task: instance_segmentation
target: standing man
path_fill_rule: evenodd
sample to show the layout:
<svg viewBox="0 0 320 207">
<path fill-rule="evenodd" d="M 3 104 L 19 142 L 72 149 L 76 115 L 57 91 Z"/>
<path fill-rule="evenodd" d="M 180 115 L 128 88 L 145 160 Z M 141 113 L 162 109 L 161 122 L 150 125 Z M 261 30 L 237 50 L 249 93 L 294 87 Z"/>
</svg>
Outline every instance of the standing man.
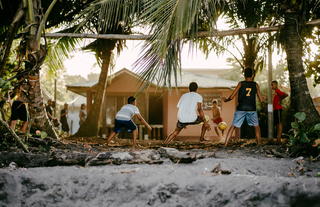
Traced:
<svg viewBox="0 0 320 207">
<path fill-rule="evenodd" d="M 235 129 L 239 130 L 245 118 L 249 126 L 254 126 L 257 144 L 260 145 L 261 143 L 261 136 L 259 122 L 257 113 L 256 108 L 256 95 L 257 95 L 261 103 L 263 99 L 261 95 L 259 85 L 253 81 L 254 74 L 254 70 L 250 68 L 246 68 L 244 71 L 245 81 L 239 82 L 237 86 L 233 92 L 228 98 L 224 98 L 225 102 L 231 101 L 238 94 L 238 103 L 236 112 L 234 113 L 234 117 L 232 125 L 229 129 L 226 138 L 225 142 L 225 146 L 227 146 L 230 137 Z"/>
<path fill-rule="evenodd" d="M 274 80 L 273 82 L 272 80 L 271 87 L 273 91 L 274 89 L 275 93 L 273 99 L 273 107 L 274 125 L 276 126 L 277 134 L 277 142 L 280 143 L 281 143 L 281 139 L 283 126 L 282 123 L 282 110 L 283 108 L 281 104 L 281 101 L 289 95 L 282 91 L 278 88 L 278 82 Z"/>
<path fill-rule="evenodd" d="M 203 98 L 200 94 L 196 93 L 198 86 L 196 82 L 191 82 L 189 85 L 189 92 L 182 95 L 177 105 L 178 109 L 178 121 L 176 127 L 176 129 L 164 140 L 164 144 L 167 144 L 177 137 L 177 136 L 181 131 L 184 128 L 188 125 L 193 125 L 198 124 L 202 122 L 205 122 L 202 126 L 200 138 L 200 141 L 205 141 L 204 139 L 205 131 L 210 130 L 210 126 L 208 122 L 210 120 L 206 120 L 204 114 L 202 107 Z"/>
</svg>

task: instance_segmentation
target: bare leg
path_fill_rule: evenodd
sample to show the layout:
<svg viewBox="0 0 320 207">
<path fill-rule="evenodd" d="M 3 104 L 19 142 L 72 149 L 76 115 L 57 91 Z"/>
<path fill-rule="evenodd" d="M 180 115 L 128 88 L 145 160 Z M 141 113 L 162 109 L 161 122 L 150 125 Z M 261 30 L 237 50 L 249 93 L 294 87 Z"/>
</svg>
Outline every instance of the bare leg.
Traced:
<svg viewBox="0 0 320 207">
<path fill-rule="evenodd" d="M 132 145 L 134 146 L 132 147 L 136 147 L 136 142 L 138 135 L 138 131 L 136 128 L 134 131 L 133 129 L 132 136 L 133 140 L 131 141 L 133 141 Z"/>
<path fill-rule="evenodd" d="M 209 126 L 208 121 L 207 121 L 203 123 L 201 130 L 200 141 L 205 141 L 204 137 L 207 130 L 209 130 L 207 131 L 211 130 L 210 125 Z"/>
<path fill-rule="evenodd" d="M 165 144 L 169 144 L 172 140 L 176 138 L 177 135 L 181 132 L 182 128 L 176 128 L 164 141 L 163 143 Z"/>
<path fill-rule="evenodd" d="M 15 125 L 16 127 L 17 120 L 12 120 L 10 123 L 10 127 L 14 132 L 15 129 Z"/>
<path fill-rule="evenodd" d="M 240 128 L 235 128 L 235 140 L 239 141 L 240 139 Z"/>
<path fill-rule="evenodd" d="M 260 126 L 254 126 L 255 130 L 256 140 L 258 145 L 262 144 L 261 143 L 261 139 Z"/>
<path fill-rule="evenodd" d="M 214 126 L 214 129 L 218 137 L 220 137 L 219 130 L 218 132 L 218 127 L 216 126 Z"/>
<path fill-rule="evenodd" d="M 224 135 L 224 131 L 226 130 L 221 130 L 222 134 L 223 137 Z"/>
<path fill-rule="evenodd" d="M 234 130 L 238 130 L 237 129 L 235 126 L 231 126 L 228 131 L 226 136 L 225 143 L 224 145 L 227 146 L 230 138 L 232 135 Z"/>
<path fill-rule="evenodd" d="M 277 127 L 277 142 L 280 143 L 281 143 L 282 130 L 283 128 L 282 123 L 278 123 L 280 124 L 277 124 L 276 129 Z"/>
<path fill-rule="evenodd" d="M 24 121 L 26 122 L 23 122 L 23 124 L 21 128 L 21 132 L 24 133 L 26 133 L 28 125 L 28 121 Z"/>
<path fill-rule="evenodd" d="M 109 145 L 110 141 L 119 133 L 117 133 L 113 131 L 109 136 L 107 139 L 107 145 Z"/>
</svg>

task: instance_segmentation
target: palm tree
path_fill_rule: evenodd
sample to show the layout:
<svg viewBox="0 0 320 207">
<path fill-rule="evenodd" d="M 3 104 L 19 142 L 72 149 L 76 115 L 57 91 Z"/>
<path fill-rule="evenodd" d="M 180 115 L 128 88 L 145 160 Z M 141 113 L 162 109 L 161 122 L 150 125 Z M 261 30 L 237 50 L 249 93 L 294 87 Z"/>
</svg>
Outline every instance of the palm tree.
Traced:
<svg viewBox="0 0 320 207">
<path fill-rule="evenodd" d="M 53 8 L 57 1 L 57 0 L 48 1 L 34 0 L 15 1 L 1 0 L 3 12 L 1 11 L 1 18 L 0 35 L 4 35 L 3 41 L 0 41 L 1 45 L 0 50 L 4 51 L 2 56 L 0 58 L 0 72 L 2 76 L 5 70 L 6 71 L 7 60 L 9 55 L 12 50 L 11 46 L 14 38 L 15 40 L 18 36 L 21 39 L 18 53 L 20 62 L 24 62 L 24 68 L 21 63 L 15 72 L 22 80 L 27 80 L 27 84 L 25 84 L 25 88 L 29 105 L 29 112 L 33 128 L 40 129 L 46 131 L 50 137 L 58 137 L 47 117 L 44 106 L 42 96 L 39 79 L 40 70 L 48 51 L 47 45 L 42 45 L 40 40 L 46 26 L 49 27 L 55 27 L 60 24 L 71 20 L 73 16 L 86 6 L 86 4 L 76 0 L 68 0 L 64 1 L 63 5 L 58 4 L 57 8 Z M 8 20 L 9 16 L 13 19 L 10 23 Z M 23 31 L 23 33 L 18 33 L 19 31 Z M 53 12 L 52 16 L 48 15 Z M 43 14 L 43 10 L 47 11 Z M 92 1 L 85 1 L 89 3 Z M 13 79 L 14 77 L 9 78 Z"/>
<path fill-rule="evenodd" d="M 262 26 L 268 26 L 275 23 L 274 21 L 271 21 L 273 7 L 270 2 L 266 2 L 262 0 L 248 0 L 246 1 L 228 1 L 228 2 L 223 13 L 226 19 L 228 24 L 234 29 L 243 27 L 248 28 L 258 28 Z M 237 49 L 241 56 L 241 60 L 235 58 L 242 68 L 250 67 L 257 71 L 261 70 L 263 66 L 263 61 L 262 49 L 266 49 L 266 43 L 268 42 L 269 38 L 268 34 L 248 34 L 236 36 L 229 36 L 221 38 L 214 38 L 213 42 L 213 46 L 217 44 L 220 39 L 223 44 L 223 49 L 227 48 L 227 45 L 234 45 Z M 243 49 L 242 51 L 234 44 L 234 40 L 239 38 L 241 40 Z M 218 44 L 218 48 L 214 47 L 215 50 L 220 49 Z"/>
<path fill-rule="evenodd" d="M 103 0 L 95 2 L 83 12 L 77 21 L 81 19 L 81 23 L 77 28 L 82 31 L 89 31 L 97 33 L 106 33 L 127 34 L 131 33 L 131 29 L 136 22 L 134 22 L 135 16 L 141 12 L 141 0 L 124 1 L 126 0 Z M 118 54 L 122 49 L 125 42 L 121 40 L 103 40 L 96 40 L 83 48 L 92 51 L 96 53 L 97 60 L 101 63 L 101 71 L 95 93 L 93 105 L 91 110 L 89 110 L 87 119 L 80 127 L 75 136 L 96 136 L 106 123 L 106 113 L 103 109 L 106 102 L 106 93 L 108 73 L 110 72 L 110 63 L 112 55 L 112 51 L 117 47 Z M 113 6 L 117 7 L 117 11 L 113 9 Z"/>
<path fill-rule="evenodd" d="M 280 41 L 284 46 L 287 56 L 287 60 L 291 90 L 291 105 L 295 112 L 305 112 L 307 116 L 306 123 L 311 124 L 320 123 L 320 116 L 315 107 L 312 101 L 307 84 L 303 62 L 303 46 L 306 35 L 311 29 L 304 27 L 305 22 L 314 19 L 319 18 L 320 8 L 320 0 L 301 0 L 297 1 L 293 0 L 286 0 L 277 3 L 281 5 L 282 13 L 285 23 L 283 28 L 282 28 Z"/>
</svg>

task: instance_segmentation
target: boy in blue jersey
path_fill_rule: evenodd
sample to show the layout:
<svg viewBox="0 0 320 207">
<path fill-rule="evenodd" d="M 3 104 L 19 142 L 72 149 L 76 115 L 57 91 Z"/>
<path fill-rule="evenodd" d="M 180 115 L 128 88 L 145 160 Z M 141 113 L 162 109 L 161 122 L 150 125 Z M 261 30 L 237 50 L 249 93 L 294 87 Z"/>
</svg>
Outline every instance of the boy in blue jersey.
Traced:
<svg viewBox="0 0 320 207">
<path fill-rule="evenodd" d="M 136 100 L 137 99 L 132 96 L 131 95 L 128 99 L 128 104 L 124 105 L 117 113 L 115 119 L 115 126 L 113 131 L 109 136 L 107 140 L 107 146 L 111 140 L 123 129 L 127 130 L 128 132 L 132 132 L 133 143 L 133 147 L 137 146 L 136 145 L 136 140 L 138 136 L 138 130 L 136 125 L 132 120 L 133 117 L 137 117 L 150 131 L 152 130 L 151 126 L 147 123 L 141 115 L 138 108 L 136 106 Z"/>
<path fill-rule="evenodd" d="M 253 126 L 255 129 L 256 140 L 258 145 L 261 144 L 261 136 L 258 117 L 256 109 L 256 94 L 258 97 L 260 102 L 264 101 L 263 100 L 260 91 L 259 85 L 253 81 L 254 70 L 250 68 L 246 68 L 244 72 L 245 81 L 239 82 L 237 86 L 233 92 L 228 98 L 224 98 L 224 102 L 230 101 L 238 94 L 238 103 L 236 112 L 234 113 L 234 117 L 232 125 L 229 129 L 226 137 L 225 144 L 226 147 L 230 138 L 234 130 L 239 130 L 245 118 L 247 121 L 249 126 Z"/>
</svg>

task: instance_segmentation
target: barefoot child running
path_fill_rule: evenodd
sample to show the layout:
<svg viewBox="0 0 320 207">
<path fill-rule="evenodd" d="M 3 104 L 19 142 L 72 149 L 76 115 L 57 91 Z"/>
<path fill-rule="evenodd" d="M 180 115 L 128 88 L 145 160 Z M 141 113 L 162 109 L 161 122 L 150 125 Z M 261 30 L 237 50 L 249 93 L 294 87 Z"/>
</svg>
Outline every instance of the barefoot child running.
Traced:
<svg viewBox="0 0 320 207">
<path fill-rule="evenodd" d="M 123 129 L 127 130 L 128 132 L 132 132 L 133 147 L 137 146 L 136 145 L 136 141 L 138 134 L 138 130 L 136 124 L 132 121 L 133 117 L 137 117 L 150 131 L 152 130 L 151 126 L 147 123 L 141 115 L 138 108 L 136 106 L 136 100 L 137 99 L 132 96 L 131 95 L 128 99 L 128 104 L 124 105 L 117 113 L 115 119 L 115 126 L 113 131 L 109 136 L 107 140 L 107 146 L 113 138 Z"/>
<path fill-rule="evenodd" d="M 245 80 L 238 83 L 236 88 L 228 98 L 224 98 L 224 102 L 230 101 L 238 94 L 238 103 L 236 112 L 234 113 L 234 117 L 232 125 L 229 129 L 226 137 L 225 144 L 226 147 L 230 138 L 234 130 L 240 128 L 245 118 L 247 121 L 249 126 L 254 126 L 257 144 L 261 144 L 261 136 L 257 113 L 256 108 L 256 94 L 258 97 L 261 103 L 263 99 L 260 92 L 259 85 L 253 81 L 254 71 L 250 68 L 246 68 L 244 72 Z"/>
<path fill-rule="evenodd" d="M 218 137 L 220 137 L 220 132 L 219 134 L 218 127 L 219 123 L 221 123 L 223 121 L 221 117 L 220 109 L 217 104 L 218 104 L 217 100 L 214 99 L 212 103 L 213 104 L 212 107 L 212 116 L 213 116 L 212 120 L 214 124 L 214 129 Z M 224 134 L 224 130 L 220 130 L 222 131 L 222 137 Z"/>
</svg>

